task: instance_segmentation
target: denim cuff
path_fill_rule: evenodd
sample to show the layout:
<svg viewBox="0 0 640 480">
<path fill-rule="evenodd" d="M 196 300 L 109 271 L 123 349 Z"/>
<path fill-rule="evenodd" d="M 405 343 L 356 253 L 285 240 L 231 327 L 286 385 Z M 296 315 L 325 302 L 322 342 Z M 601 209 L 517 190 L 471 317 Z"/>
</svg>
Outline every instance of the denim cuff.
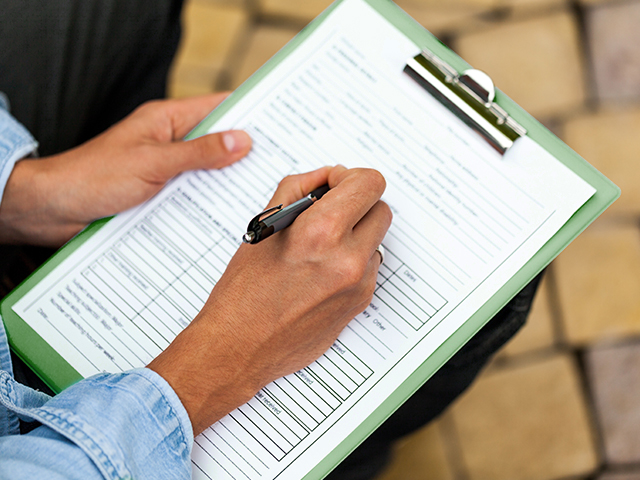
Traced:
<svg viewBox="0 0 640 480">
<path fill-rule="evenodd" d="M 15 389 L 15 381 L 7 382 L 8 374 L 0 384 L 0 401 L 24 419 L 36 420 L 70 440 L 83 450 L 107 479 L 149 479 L 158 478 L 158 472 L 163 472 L 162 478 L 191 479 L 191 453 L 193 442 L 193 432 L 188 415 L 178 397 L 165 380 L 149 369 L 138 369 L 121 374 L 100 374 L 81 381 L 41 405 L 34 408 L 19 406 L 21 393 Z M 7 400 L 14 405 L 6 405 Z"/>
<path fill-rule="evenodd" d="M 0 98 L 0 203 L 1 203 L 5 188 L 14 166 L 16 162 L 27 156 L 36 152 L 38 144 L 27 130 L 11 116 L 5 108 L 7 106 L 6 97 Z"/>
</svg>

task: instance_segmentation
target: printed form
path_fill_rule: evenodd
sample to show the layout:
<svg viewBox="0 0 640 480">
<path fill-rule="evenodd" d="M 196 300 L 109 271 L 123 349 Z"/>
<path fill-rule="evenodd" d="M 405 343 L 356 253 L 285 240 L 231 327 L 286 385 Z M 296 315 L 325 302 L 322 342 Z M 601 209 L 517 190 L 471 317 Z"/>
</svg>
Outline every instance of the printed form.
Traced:
<svg viewBox="0 0 640 480">
<path fill-rule="evenodd" d="M 351 321 L 332 347 L 312 365 L 266 386 L 254 398 L 196 437 L 192 456 L 194 479 L 300 479 L 331 451 L 534 255 L 595 191 L 530 139 L 522 138 L 503 157 L 403 73 L 404 64 L 421 50 L 362 0 L 347 0 L 297 49 L 233 107 L 211 130 L 247 129 L 255 143 L 249 157 L 221 171 L 195 171 L 176 178 L 150 202 L 113 219 L 16 304 L 14 310 L 84 376 L 141 367 L 157 356 L 196 315 L 239 245 L 249 219 L 262 210 L 283 176 L 327 165 L 370 166 L 383 172 L 388 185 L 384 198 L 394 212 L 394 221 L 383 243 L 387 253 L 370 307 Z"/>
</svg>

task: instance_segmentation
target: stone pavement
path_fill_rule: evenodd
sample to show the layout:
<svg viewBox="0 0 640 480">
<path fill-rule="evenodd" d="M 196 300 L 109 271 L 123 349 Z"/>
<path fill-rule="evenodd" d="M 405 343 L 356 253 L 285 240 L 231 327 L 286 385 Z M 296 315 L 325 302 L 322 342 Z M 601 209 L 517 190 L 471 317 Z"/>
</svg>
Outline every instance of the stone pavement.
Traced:
<svg viewBox="0 0 640 480">
<path fill-rule="evenodd" d="M 640 1 L 566 0 L 397 0 L 402 7 L 474 66 L 490 74 L 498 86 L 623 189 L 622 198 L 592 226 L 587 229 L 549 268 L 529 323 L 481 375 L 475 385 L 441 419 L 398 444 L 394 462 L 379 480 L 544 480 L 559 479 L 640 480 L 640 187 Z M 185 37 L 171 77 L 170 95 L 182 96 L 235 88 L 329 4 L 329 0 L 189 0 L 185 12 Z"/>
</svg>

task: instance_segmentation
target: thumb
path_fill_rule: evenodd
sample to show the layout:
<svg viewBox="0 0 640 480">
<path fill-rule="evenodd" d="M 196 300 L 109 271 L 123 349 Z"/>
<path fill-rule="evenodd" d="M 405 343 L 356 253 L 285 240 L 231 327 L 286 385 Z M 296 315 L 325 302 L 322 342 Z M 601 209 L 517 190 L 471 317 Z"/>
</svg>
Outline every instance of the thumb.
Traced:
<svg viewBox="0 0 640 480">
<path fill-rule="evenodd" d="M 326 166 L 310 172 L 300 174 L 290 175 L 284 178 L 279 184 L 272 198 L 266 208 L 271 208 L 279 204 L 288 205 L 298 200 L 307 195 L 315 189 L 327 183 L 329 174 L 332 169 L 330 166 Z"/>
<path fill-rule="evenodd" d="M 250 137 L 246 132 L 239 130 L 228 131 L 210 134 L 190 140 L 174 142 L 166 146 L 165 153 L 169 158 L 168 162 L 163 162 L 163 167 L 167 169 L 164 173 L 170 178 L 184 171 L 204 169 L 218 169 L 229 165 L 239 160 L 247 155 L 251 149 L 252 141 Z"/>
</svg>

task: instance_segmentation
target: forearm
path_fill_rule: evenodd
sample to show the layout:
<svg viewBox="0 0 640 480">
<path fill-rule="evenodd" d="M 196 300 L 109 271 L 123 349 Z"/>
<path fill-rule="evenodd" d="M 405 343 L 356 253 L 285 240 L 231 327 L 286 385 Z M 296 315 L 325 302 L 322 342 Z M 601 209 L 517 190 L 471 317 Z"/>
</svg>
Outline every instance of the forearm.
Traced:
<svg viewBox="0 0 640 480">
<path fill-rule="evenodd" d="M 15 194 L 15 180 L 21 175 L 15 175 L 15 171 L 22 159 L 29 156 L 35 152 L 38 145 L 28 131 L 5 110 L 6 106 L 0 97 L 0 242 L 16 243 L 17 239 L 13 238 L 20 236 L 21 227 L 15 224 L 15 217 L 12 211 L 15 207 L 8 205 L 12 203 L 9 197 Z M 24 194 L 21 199 L 25 208 L 32 202 L 27 199 L 25 204 Z"/>
<path fill-rule="evenodd" d="M 83 228 L 86 222 L 75 220 L 64 206 L 62 200 L 64 191 L 68 191 L 68 186 L 64 184 L 65 177 L 56 177 L 48 159 L 25 159 L 16 163 L 6 185 L 0 208 L 0 244 L 31 244 L 51 246 L 59 246 Z"/>
</svg>

